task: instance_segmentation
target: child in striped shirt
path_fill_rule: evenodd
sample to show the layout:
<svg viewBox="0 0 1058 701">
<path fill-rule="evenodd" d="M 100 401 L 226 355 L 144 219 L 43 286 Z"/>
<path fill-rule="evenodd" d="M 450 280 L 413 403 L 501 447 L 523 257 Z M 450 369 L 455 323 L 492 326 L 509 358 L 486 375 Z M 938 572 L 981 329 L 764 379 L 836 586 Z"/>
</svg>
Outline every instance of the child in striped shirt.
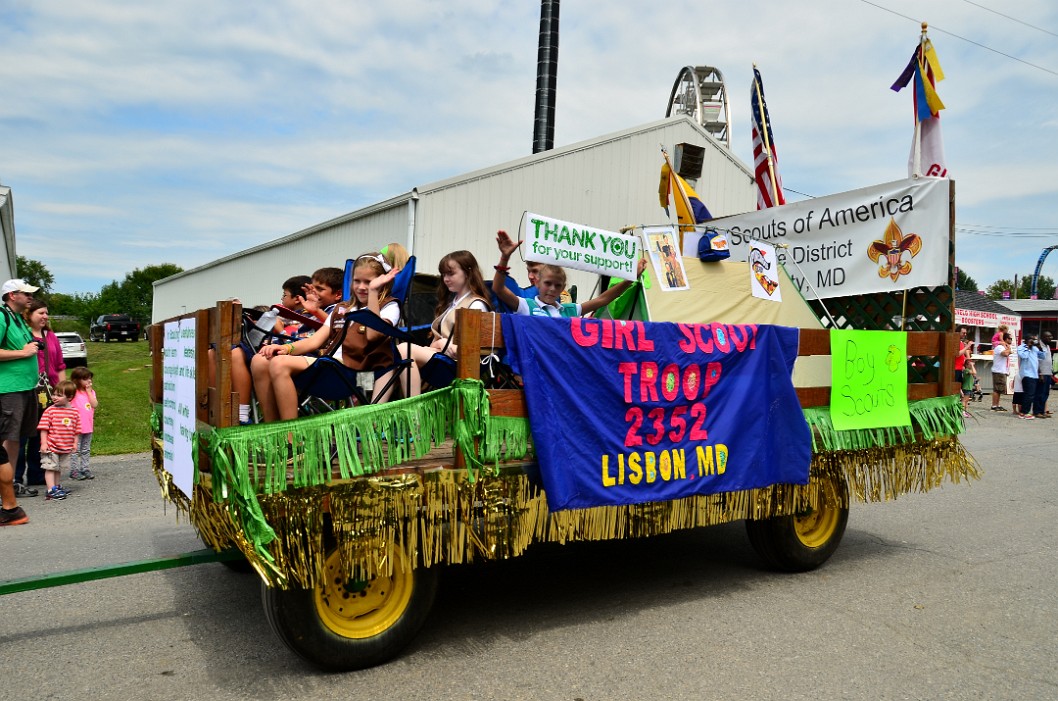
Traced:
<svg viewBox="0 0 1058 701">
<path fill-rule="evenodd" d="M 76 448 L 80 430 L 80 418 L 77 410 L 70 406 L 77 391 L 76 383 L 64 379 L 53 389 L 53 404 L 44 410 L 36 430 L 40 431 L 41 449 L 41 465 L 45 472 L 45 480 L 47 487 L 46 500 L 62 500 L 68 495 L 59 482 L 59 476 L 70 467 L 72 454 Z"/>
</svg>

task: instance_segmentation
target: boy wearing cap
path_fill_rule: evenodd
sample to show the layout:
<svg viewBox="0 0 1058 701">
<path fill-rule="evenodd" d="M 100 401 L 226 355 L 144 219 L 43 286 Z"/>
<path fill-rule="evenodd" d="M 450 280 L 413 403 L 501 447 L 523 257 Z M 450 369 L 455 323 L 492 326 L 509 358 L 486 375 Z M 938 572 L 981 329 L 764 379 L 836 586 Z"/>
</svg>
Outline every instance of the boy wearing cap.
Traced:
<svg viewBox="0 0 1058 701">
<path fill-rule="evenodd" d="M 21 314 L 32 299 L 32 294 L 40 288 L 27 284 L 23 279 L 11 279 L 1 285 L 2 301 L 0 308 L 0 442 L 0 502 L 0 526 L 18 525 L 28 523 L 28 517 L 16 501 L 13 482 L 14 472 L 10 456 L 17 455 L 20 439 L 31 434 L 35 430 L 34 389 L 38 379 L 37 345 Z"/>
</svg>

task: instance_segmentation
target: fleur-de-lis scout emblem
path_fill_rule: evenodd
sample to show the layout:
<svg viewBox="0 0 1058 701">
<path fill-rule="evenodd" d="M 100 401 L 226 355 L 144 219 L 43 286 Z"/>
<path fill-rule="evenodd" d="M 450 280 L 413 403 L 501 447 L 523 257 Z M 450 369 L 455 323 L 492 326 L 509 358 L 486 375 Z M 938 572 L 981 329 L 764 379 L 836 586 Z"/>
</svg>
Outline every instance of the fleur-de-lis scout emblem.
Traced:
<svg viewBox="0 0 1058 701">
<path fill-rule="evenodd" d="M 883 239 L 874 241 L 868 246 L 867 254 L 870 260 L 879 264 L 879 277 L 889 276 L 895 283 L 901 275 L 909 274 L 913 266 L 910 259 L 904 260 L 904 254 L 909 252 L 911 259 L 920 252 L 922 245 L 922 238 L 914 233 L 904 236 L 899 226 L 895 223 L 895 219 L 891 218 L 886 228 Z"/>
</svg>

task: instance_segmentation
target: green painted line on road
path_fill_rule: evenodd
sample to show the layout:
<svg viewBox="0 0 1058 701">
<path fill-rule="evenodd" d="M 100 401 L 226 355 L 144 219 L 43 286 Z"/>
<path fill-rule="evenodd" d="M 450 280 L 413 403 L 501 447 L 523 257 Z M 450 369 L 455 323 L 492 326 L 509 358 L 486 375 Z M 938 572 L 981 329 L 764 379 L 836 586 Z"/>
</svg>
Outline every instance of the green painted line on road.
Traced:
<svg viewBox="0 0 1058 701">
<path fill-rule="evenodd" d="M 243 558 L 242 553 L 235 549 L 216 552 L 209 548 L 178 555 L 120 564 L 75 570 L 45 575 L 0 581 L 0 596 L 15 593 L 115 577 L 206 563 L 236 560 Z"/>
</svg>

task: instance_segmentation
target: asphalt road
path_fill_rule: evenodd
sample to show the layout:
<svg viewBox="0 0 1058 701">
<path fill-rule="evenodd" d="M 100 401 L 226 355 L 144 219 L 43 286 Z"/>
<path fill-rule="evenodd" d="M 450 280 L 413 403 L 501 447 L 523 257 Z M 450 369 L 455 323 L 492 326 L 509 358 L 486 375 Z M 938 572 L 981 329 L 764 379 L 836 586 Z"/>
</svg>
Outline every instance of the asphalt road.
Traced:
<svg viewBox="0 0 1058 701">
<path fill-rule="evenodd" d="M 411 648 L 393 663 L 358 673 L 324 674 L 302 663 L 272 635 L 261 609 L 258 579 L 215 563 L 9 595 L 0 599 L 0 699 L 152 699 L 569 699 L 1058 699 L 1058 558 L 1056 554 L 1058 421 L 1022 421 L 990 411 L 977 404 L 964 441 L 985 468 L 985 479 L 887 503 L 854 506 L 843 544 L 828 564 L 809 574 L 781 575 L 763 571 L 740 523 L 641 541 L 539 547 L 515 561 L 446 569 L 435 610 Z M 0 529 L 0 580 L 198 550 L 197 537 L 161 500 L 145 455 L 93 460 L 97 480 L 76 484 L 77 491 L 61 504 L 25 499 L 30 525 Z"/>
</svg>

